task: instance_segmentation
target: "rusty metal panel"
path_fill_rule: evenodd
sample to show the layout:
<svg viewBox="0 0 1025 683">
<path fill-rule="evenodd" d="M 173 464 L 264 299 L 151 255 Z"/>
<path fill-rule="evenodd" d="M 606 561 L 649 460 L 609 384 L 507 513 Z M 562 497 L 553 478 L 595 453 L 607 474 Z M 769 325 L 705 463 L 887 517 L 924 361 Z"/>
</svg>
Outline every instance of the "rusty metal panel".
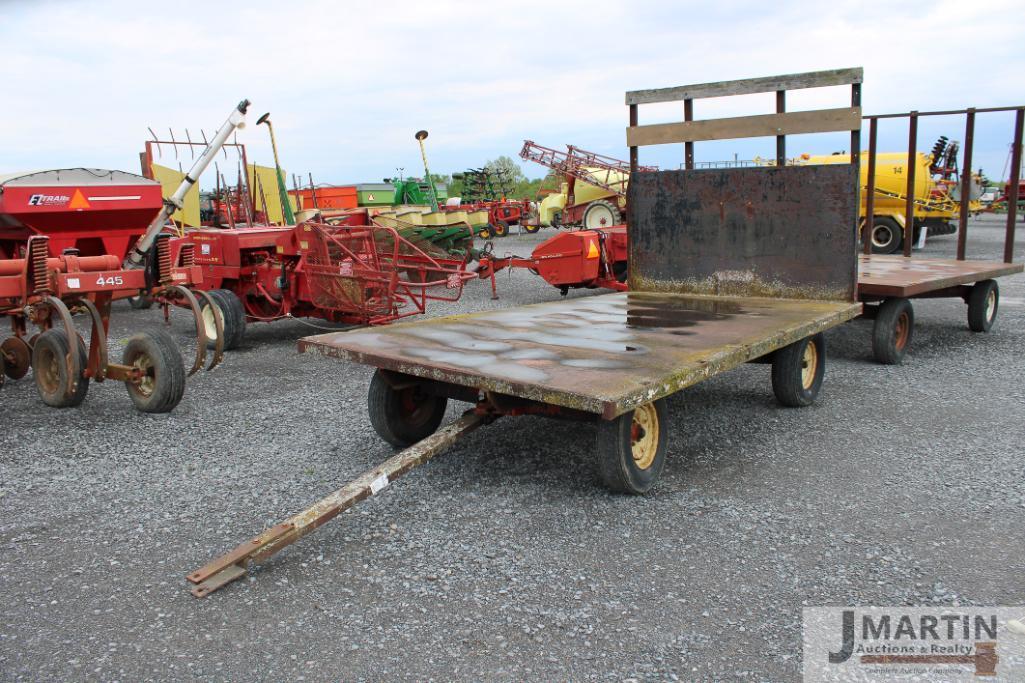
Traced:
<svg viewBox="0 0 1025 683">
<path fill-rule="evenodd" d="M 858 169 L 849 164 L 643 172 L 632 174 L 628 192 L 628 223 L 630 227 L 630 289 L 635 291 L 849 301 L 855 298 L 857 264 L 856 255 L 858 196 Z"/>
<path fill-rule="evenodd" d="M 391 325 L 386 327 L 319 335 L 300 340 L 299 350 L 350 360 L 419 377 L 496 392 L 602 415 L 609 419 L 859 315 L 862 305 L 845 302 L 693 296 L 668 294 L 625 292 Z"/>
<path fill-rule="evenodd" d="M 896 255 L 862 255 L 858 286 L 859 297 L 911 297 L 955 286 L 1022 272 L 1024 265 L 991 261 L 913 258 Z"/>
</svg>

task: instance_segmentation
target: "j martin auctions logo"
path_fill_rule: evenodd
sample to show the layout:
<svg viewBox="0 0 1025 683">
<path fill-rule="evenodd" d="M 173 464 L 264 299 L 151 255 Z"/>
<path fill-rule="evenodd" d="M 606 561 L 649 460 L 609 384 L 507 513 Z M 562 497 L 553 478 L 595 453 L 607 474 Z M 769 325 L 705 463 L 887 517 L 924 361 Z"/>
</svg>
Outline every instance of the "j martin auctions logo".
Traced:
<svg viewBox="0 0 1025 683">
<path fill-rule="evenodd" d="M 995 613 L 981 614 L 926 614 L 914 619 L 908 614 L 895 615 L 885 614 L 875 617 L 869 614 L 861 615 L 861 627 L 860 642 L 856 643 L 855 611 L 845 609 L 842 614 L 842 649 L 828 654 L 829 663 L 837 664 L 845 662 L 858 653 L 862 664 L 974 664 L 976 675 L 994 675 L 998 659 L 995 642 L 980 642 L 985 637 L 993 641 L 997 638 L 997 618 Z"/>
<path fill-rule="evenodd" d="M 1025 635 L 1014 615 L 1025 613 L 1025 608 L 808 608 L 804 610 L 804 672 L 806 681 L 870 681 L 893 680 L 915 674 L 929 678 L 941 677 L 945 680 L 972 680 L 982 676 L 989 680 L 1025 680 Z"/>
</svg>

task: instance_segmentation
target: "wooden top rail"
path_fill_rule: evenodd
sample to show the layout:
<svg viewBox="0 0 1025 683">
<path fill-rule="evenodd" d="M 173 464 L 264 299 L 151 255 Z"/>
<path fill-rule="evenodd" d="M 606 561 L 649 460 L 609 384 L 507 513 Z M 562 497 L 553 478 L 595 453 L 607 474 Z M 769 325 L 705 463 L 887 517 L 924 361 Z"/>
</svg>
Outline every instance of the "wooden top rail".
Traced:
<svg viewBox="0 0 1025 683">
<path fill-rule="evenodd" d="M 687 142 L 842 131 L 861 130 L 861 107 L 845 108 L 770 114 L 675 123 L 634 126 L 627 128 L 627 145 L 632 147 Z"/>
<path fill-rule="evenodd" d="M 851 68 L 690 85 L 667 88 L 626 92 L 626 101 L 631 113 L 630 125 L 627 129 L 627 143 L 631 150 L 631 164 L 637 147 L 662 144 L 687 143 L 687 168 L 693 168 L 693 143 L 699 141 L 775 136 L 779 142 L 778 156 L 783 159 L 784 139 L 786 135 L 843 131 L 858 132 L 861 128 L 860 86 L 863 79 L 863 68 Z M 693 121 L 692 103 L 695 99 L 760 93 L 773 92 L 777 95 L 777 112 L 772 114 Z M 785 112 L 785 91 L 790 90 L 825 87 L 849 84 L 852 88 L 851 107 L 794 112 Z M 685 103 L 684 122 L 646 125 L 637 125 L 637 105 L 681 100 Z"/>
<path fill-rule="evenodd" d="M 841 69 L 708 83 L 627 92 L 625 99 L 627 105 L 645 104 L 760 93 L 843 85 L 860 84 L 863 80 L 863 68 L 857 67 Z"/>
</svg>

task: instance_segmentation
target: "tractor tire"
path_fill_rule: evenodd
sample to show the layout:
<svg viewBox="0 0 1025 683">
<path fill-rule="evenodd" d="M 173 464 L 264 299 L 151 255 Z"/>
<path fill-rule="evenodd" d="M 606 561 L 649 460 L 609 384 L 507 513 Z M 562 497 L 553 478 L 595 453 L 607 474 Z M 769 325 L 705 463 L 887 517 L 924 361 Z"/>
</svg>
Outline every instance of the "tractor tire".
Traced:
<svg viewBox="0 0 1025 683">
<path fill-rule="evenodd" d="M 522 228 L 529 234 L 535 234 L 540 230 L 541 226 L 537 225 L 521 224 Z"/>
<path fill-rule="evenodd" d="M 242 302 L 232 290 L 218 289 L 207 292 L 222 314 L 224 329 L 224 350 L 234 349 L 241 345 L 244 337 L 246 326 L 246 315 Z M 209 349 L 215 348 L 216 342 L 216 326 L 213 312 L 208 310 L 208 306 L 205 300 L 201 300 L 201 308 L 204 324 L 204 328 Z"/>
<path fill-rule="evenodd" d="M 72 379 L 69 373 L 65 359 L 71 349 L 64 329 L 51 328 L 39 335 L 33 346 L 32 360 L 33 374 L 40 398 L 46 405 L 57 408 L 75 407 L 83 402 L 88 392 L 89 380 L 84 374 L 88 361 L 88 356 L 84 343 L 77 337 L 75 341 L 78 350 L 80 374 L 74 392 L 69 394 Z"/>
<path fill-rule="evenodd" d="M 605 200 L 596 200 L 588 205 L 584 211 L 582 218 L 582 224 L 585 229 L 605 229 L 622 223 L 621 213 L 618 207 L 612 202 Z"/>
<path fill-rule="evenodd" d="M 12 380 L 19 380 L 26 375 L 31 366 L 32 348 L 22 337 L 9 337 L 0 346 L 0 357 L 7 361 L 2 372 Z"/>
<path fill-rule="evenodd" d="M 557 211 L 552 214 L 551 221 L 551 227 L 557 230 L 562 227 L 562 211 Z"/>
<path fill-rule="evenodd" d="M 598 429 L 596 447 L 600 477 L 605 487 L 613 492 L 634 495 L 640 495 L 650 490 L 660 477 L 665 465 L 668 439 L 668 412 L 665 399 L 643 405 L 612 420 L 601 420 Z"/>
<path fill-rule="evenodd" d="M 995 280 L 990 279 L 977 282 L 971 289 L 968 301 L 968 322 L 970 330 L 974 332 L 989 332 L 994 323 L 998 312 L 999 302 L 999 286 Z"/>
<path fill-rule="evenodd" d="M 506 237 L 509 233 L 509 227 L 508 223 L 502 220 L 498 220 L 493 226 L 493 232 L 496 237 Z"/>
<path fill-rule="evenodd" d="M 870 236 L 872 254 L 892 254 L 901 248 L 903 244 L 903 230 L 897 221 L 885 216 L 875 216 Z"/>
<path fill-rule="evenodd" d="M 411 446 L 435 432 L 443 419 L 447 405 L 447 398 L 425 394 L 415 385 L 398 390 L 392 387 L 378 369 L 373 376 L 368 393 L 368 410 L 371 423 L 375 430 L 381 438 L 393 446 L 400 448 Z"/>
<path fill-rule="evenodd" d="M 804 407 L 812 404 L 819 393 L 823 379 L 825 367 L 825 345 L 823 335 L 820 333 L 798 341 L 775 352 L 772 359 L 772 387 L 777 400 L 783 405 L 789 407 Z"/>
<path fill-rule="evenodd" d="M 124 383 L 129 395 L 135 406 L 140 412 L 151 413 L 168 413 L 176 407 L 184 395 L 186 376 L 183 360 L 173 340 L 167 332 L 160 330 L 154 332 L 140 333 L 129 338 L 123 356 L 123 364 L 132 367 L 139 367 L 145 374 L 139 384 Z"/>
<path fill-rule="evenodd" d="M 477 236 L 482 239 L 486 240 L 492 238 L 492 227 L 489 225 L 481 227 L 478 231 Z"/>
<path fill-rule="evenodd" d="M 879 306 L 873 326 L 872 342 L 873 354 L 877 362 L 886 365 L 900 365 L 912 340 L 914 325 L 914 315 L 912 303 L 907 298 L 888 298 Z"/>
<path fill-rule="evenodd" d="M 130 307 L 137 310 L 146 310 L 151 308 L 154 303 L 152 297 L 142 294 L 137 296 L 131 297 L 128 300 Z"/>
</svg>

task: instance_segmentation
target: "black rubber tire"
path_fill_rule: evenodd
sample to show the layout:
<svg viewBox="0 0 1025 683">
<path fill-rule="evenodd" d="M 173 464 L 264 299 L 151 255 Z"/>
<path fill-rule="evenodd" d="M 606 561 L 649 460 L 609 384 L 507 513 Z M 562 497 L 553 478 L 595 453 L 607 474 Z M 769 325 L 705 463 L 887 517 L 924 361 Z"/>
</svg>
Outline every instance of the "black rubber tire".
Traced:
<svg viewBox="0 0 1025 683">
<path fill-rule="evenodd" d="M 551 221 L 551 228 L 558 229 L 562 227 L 562 211 L 557 211 L 552 214 Z"/>
<path fill-rule="evenodd" d="M 496 237 L 506 237 L 509 233 L 509 225 L 505 221 L 499 220 L 493 226 L 493 232 Z"/>
<path fill-rule="evenodd" d="M 492 238 L 492 230 L 490 225 L 482 227 L 478 230 L 477 236 L 482 239 L 486 240 Z"/>
<path fill-rule="evenodd" d="M 668 438 L 668 411 L 665 399 L 660 399 L 611 420 L 602 420 L 597 429 L 596 449 L 600 477 L 605 487 L 613 492 L 634 495 L 644 494 L 657 482 L 665 466 Z M 633 429 L 635 414 L 642 421 L 639 411 L 645 411 L 647 420 L 654 418 L 657 428 L 654 438 L 658 440 L 654 445 L 654 455 L 643 469 L 634 456 Z M 650 435 L 644 432 L 640 439 L 639 444 Z"/>
<path fill-rule="evenodd" d="M 534 234 L 539 231 L 541 226 L 537 225 L 522 225 L 523 229 L 529 234 Z"/>
<path fill-rule="evenodd" d="M 146 368 L 146 375 L 150 379 L 139 385 L 126 382 L 125 386 L 131 399 L 138 410 L 147 413 L 168 413 L 176 407 L 184 395 L 186 376 L 183 360 L 175 343 L 168 333 L 162 330 L 140 333 L 129 338 L 123 354 L 123 364 L 129 366 L 139 364 Z"/>
<path fill-rule="evenodd" d="M 890 298 L 883 301 L 878 309 L 873 327 L 872 340 L 873 355 L 878 363 L 886 365 L 900 365 L 912 340 L 914 328 L 914 313 L 912 303 L 907 298 Z"/>
<path fill-rule="evenodd" d="M 772 359 L 772 387 L 777 400 L 783 405 L 789 407 L 804 407 L 812 404 L 819 393 L 824 376 L 825 366 L 825 344 L 823 335 L 820 333 L 796 342 L 775 352 Z M 804 378 L 806 351 L 809 345 L 814 345 L 814 372 L 807 384 Z"/>
<path fill-rule="evenodd" d="M 968 324 L 971 331 L 976 332 L 988 332 L 992 328 L 997 316 L 999 305 L 999 286 L 995 280 L 990 279 L 978 282 L 972 287 L 968 300 Z M 990 300 L 992 294 L 992 311 L 989 310 Z"/>
<path fill-rule="evenodd" d="M 581 218 L 581 223 L 585 229 L 605 229 L 622 223 L 622 218 L 620 210 L 614 203 L 603 199 L 591 202 L 585 209 Z M 588 221 L 588 216 L 594 211 L 600 210 L 607 211 L 611 217 L 609 223 L 603 226 L 599 224 L 591 225 Z"/>
<path fill-rule="evenodd" d="M 872 226 L 872 230 L 868 237 L 873 240 L 871 248 L 873 254 L 890 254 L 895 252 L 900 249 L 903 243 L 903 230 L 897 221 L 889 217 L 883 216 L 876 216 Z M 891 239 L 884 243 L 881 240 L 878 246 L 874 238 L 876 228 L 884 228 L 889 231 Z"/>
<path fill-rule="evenodd" d="M 372 379 L 368 394 L 368 410 L 371 423 L 375 430 L 382 439 L 395 447 L 404 448 L 414 444 L 434 433 L 443 419 L 447 405 L 446 397 L 423 394 L 416 385 L 399 390 L 393 388 L 378 369 Z"/>
<path fill-rule="evenodd" d="M 65 360 L 70 347 L 65 329 L 52 328 L 41 333 L 35 341 L 32 356 L 33 375 L 40 398 L 46 405 L 57 408 L 76 407 L 83 402 L 88 392 L 89 380 L 83 375 L 79 377 L 75 391 L 69 396 L 66 392 L 70 385 L 70 378 Z M 88 354 L 82 339 L 76 338 L 78 348 L 80 372 L 84 373 L 88 362 Z"/>
<path fill-rule="evenodd" d="M 240 346 L 244 338 L 246 326 L 246 316 L 243 304 L 233 291 L 225 289 L 210 290 L 208 293 L 222 313 L 224 328 L 224 350 L 231 350 Z M 209 348 L 214 348 L 216 343 L 214 325 L 210 320 L 206 327 Z M 207 305 L 205 300 L 201 300 L 201 309 L 205 312 Z"/>
<path fill-rule="evenodd" d="M 132 309 L 141 310 L 150 309 L 154 303 L 152 297 L 144 294 L 128 298 L 128 302 Z"/>
</svg>

